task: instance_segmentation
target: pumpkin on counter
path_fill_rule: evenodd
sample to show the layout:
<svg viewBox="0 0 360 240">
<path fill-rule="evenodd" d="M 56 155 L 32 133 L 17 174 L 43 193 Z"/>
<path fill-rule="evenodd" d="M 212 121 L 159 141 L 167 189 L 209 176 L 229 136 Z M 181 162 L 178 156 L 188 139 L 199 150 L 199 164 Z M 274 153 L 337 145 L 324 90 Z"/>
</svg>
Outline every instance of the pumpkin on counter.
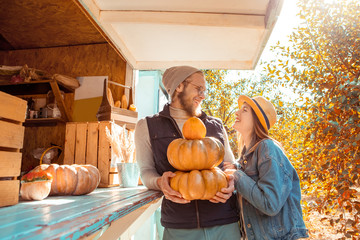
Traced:
<svg viewBox="0 0 360 240">
<path fill-rule="evenodd" d="M 95 190 L 100 182 L 100 172 L 95 166 L 91 165 L 79 165 L 75 164 L 71 165 L 45 164 L 41 164 L 32 170 L 31 172 L 44 171 L 52 175 L 54 179 L 51 184 L 51 188 L 50 195 L 82 195 L 87 194 Z"/>
<path fill-rule="evenodd" d="M 21 177 L 21 182 L 20 193 L 21 197 L 25 200 L 42 200 L 48 196 L 50 192 L 51 187 L 51 183 L 53 179 L 52 175 L 44 171 L 39 171 L 37 172 L 30 172 Z"/>
<path fill-rule="evenodd" d="M 228 186 L 228 181 L 225 173 L 216 167 L 208 170 L 194 170 L 189 172 L 185 172 L 179 171 L 175 172 L 176 176 L 170 179 L 170 185 L 172 189 L 181 193 L 184 199 L 189 200 L 198 200 L 196 199 L 205 200 L 209 200 L 215 196 L 215 194 L 223 188 Z"/>
</svg>

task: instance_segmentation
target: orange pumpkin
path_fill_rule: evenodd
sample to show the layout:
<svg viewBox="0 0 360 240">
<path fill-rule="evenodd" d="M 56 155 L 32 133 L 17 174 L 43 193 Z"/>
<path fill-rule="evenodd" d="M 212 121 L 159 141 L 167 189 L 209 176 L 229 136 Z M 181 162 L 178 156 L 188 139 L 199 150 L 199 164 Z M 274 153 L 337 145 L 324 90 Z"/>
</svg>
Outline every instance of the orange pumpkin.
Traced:
<svg viewBox="0 0 360 240">
<path fill-rule="evenodd" d="M 25 200 L 42 200 L 48 196 L 50 192 L 51 187 L 51 183 L 53 179 L 53 178 L 49 173 L 42 171 L 38 171 L 40 172 L 31 172 L 24 175 L 21 179 L 20 196 Z"/>
<path fill-rule="evenodd" d="M 216 167 L 212 169 L 206 170 L 194 170 L 189 172 L 185 172 L 179 171 L 175 172 L 176 176 L 170 179 L 170 185 L 172 189 L 181 193 L 184 199 L 189 200 L 198 200 L 196 199 L 205 200 L 209 200 L 215 196 L 215 194 L 223 188 L 228 186 L 227 178 L 225 173 Z"/>
<path fill-rule="evenodd" d="M 224 157 L 224 148 L 222 144 L 218 139 L 211 137 L 206 137 L 199 140 L 189 140 L 180 138 L 173 141 L 169 144 L 167 151 L 167 155 L 169 162 L 172 166 L 178 170 L 184 171 L 197 170 L 209 169 L 218 166 L 222 161 Z"/>
<path fill-rule="evenodd" d="M 184 124 L 182 130 L 183 135 L 185 139 L 193 140 L 196 139 L 201 139 L 205 137 L 206 135 L 206 128 L 204 124 L 199 118 L 195 117 L 190 117 Z"/>
<path fill-rule="evenodd" d="M 91 192 L 96 189 L 100 181 L 100 174 L 99 170 L 95 167 L 91 165 L 75 165 L 42 164 L 33 169 L 34 172 L 39 171 L 44 171 L 49 173 L 54 177 L 51 187 L 50 195 L 80 195 L 87 194 Z"/>
</svg>

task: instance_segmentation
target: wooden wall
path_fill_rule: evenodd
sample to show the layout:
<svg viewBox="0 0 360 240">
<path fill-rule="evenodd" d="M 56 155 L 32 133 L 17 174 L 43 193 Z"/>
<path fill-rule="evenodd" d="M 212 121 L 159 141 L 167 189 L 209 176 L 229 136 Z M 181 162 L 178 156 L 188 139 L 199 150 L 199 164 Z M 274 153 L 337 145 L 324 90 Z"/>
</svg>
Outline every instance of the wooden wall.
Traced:
<svg viewBox="0 0 360 240">
<path fill-rule="evenodd" d="M 29 127 L 25 127 L 24 140 L 24 144 L 23 148 L 22 157 L 21 171 L 26 172 L 30 170 L 39 165 L 39 159 L 35 159 L 33 156 L 33 150 L 37 148 L 47 148 L 51 146 L 51 144 L 57 145 L 63 148 L 65 143 L 65 123 L 60 123 L 55 126 L 45 126 L 37 127 L 33 126 Z M 57 158 L 51 163 L 55 163 L 62 164 L 64 159 L 61 156 L 58 160 Z"/>
<path fill-rule="evenodd" d="M 32 68 L 47 71 L 51 74 L 57 73 L 73 77 L 84 76 L 109 76 L 109 80 L 110 80 L 124 84 L 125 82 L 126 63 L 114 50 L 108 43 L 103 44 L 85 45 L 62 47 L 9 51 L 0 53 L 0 65 L 17 66 L 21 66 L 25 64 Z M 112 88 L 114 97 L 120 99 L 123 93 L 123 89 L 117 88 L 119 92 L 115 92 Z"/>
<path fill-rule="evenodd" d="M 26 64 L 30 67 L 49 72 L 51 74 L 57 73 L 73 77 L 84 76 L 109 76 L 109 80 L 115 81 L 125 85 L 126 63 L 114 50 L 108 43 L 104 44 L 82 45 L 51 48 L 31 49 L 24 50 L 2 51 L 0 54 L 0 65 L 15 66 L 21 66 Z M 58 124 L 57 126 L 47 127 L 26 127 L 24 141 L 23 156 L 22 171 L 27 171 L 32 167 L 38 165 L 37 160 L 33 159 L 31 153 L 34 148 L 39 147 L 49 147 L 51 143 L 64 146 L 65 136 L 65 124 Z M 116 87 L 116 89 L 110 86 L 115 99 L 120 99 L 124 93 L 124 89 Z M 68 108 L 72 109 L 73 102 L 67 101 Z"/>
</svg>

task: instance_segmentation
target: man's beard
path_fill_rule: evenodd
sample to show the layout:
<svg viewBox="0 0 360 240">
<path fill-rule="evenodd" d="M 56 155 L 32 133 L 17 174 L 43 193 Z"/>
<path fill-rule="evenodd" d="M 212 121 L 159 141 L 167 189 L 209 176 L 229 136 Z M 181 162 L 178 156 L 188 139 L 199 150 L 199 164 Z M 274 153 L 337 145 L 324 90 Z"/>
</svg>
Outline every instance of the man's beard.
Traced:
<svg viewBox="0 0 360 240">
<path fill-rule="evenodd" d="M 185 111 L 190 115 L 199 117 L 201 114 L 201 105 L 198 105 L 198 107 L 194 107 L 194 106 L 192 103 L 192 99 L 186 98 L 186 87 L 183 92 L 179 93 L 178 96 L 180 103 Z"/>
</svg>

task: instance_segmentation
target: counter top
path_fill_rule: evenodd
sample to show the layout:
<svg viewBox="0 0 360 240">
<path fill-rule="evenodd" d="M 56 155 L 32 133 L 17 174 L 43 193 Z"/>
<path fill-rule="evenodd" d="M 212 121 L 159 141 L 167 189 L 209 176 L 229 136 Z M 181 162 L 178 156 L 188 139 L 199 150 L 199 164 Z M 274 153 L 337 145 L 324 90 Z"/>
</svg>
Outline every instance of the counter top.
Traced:
<svg viewBox="0 0 360 240">
<path fill-rule="evenodd" d="M 0 239 L 77 239 L 90 236 L 117 220 L 145 205 L 162 197 L 162 192 L 150 190 L 144 187 L 128 188 L 112 187 L 114 188 L 99 188 L 87 195 L 79 196 L 51 196 L 41 201 L 20 201 L 18 205 L 0 208 Z"/>
</svg>

